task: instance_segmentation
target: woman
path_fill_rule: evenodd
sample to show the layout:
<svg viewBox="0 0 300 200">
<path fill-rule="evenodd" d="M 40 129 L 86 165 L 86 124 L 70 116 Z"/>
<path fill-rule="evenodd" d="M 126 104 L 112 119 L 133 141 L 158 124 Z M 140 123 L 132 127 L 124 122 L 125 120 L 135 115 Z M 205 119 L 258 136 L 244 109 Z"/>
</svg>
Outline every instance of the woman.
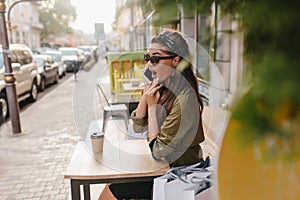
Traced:
<svg viewBox="0 0 300 200">
<path fill-rule="evenodd" d="M 190 55 L 187 42 L 180 33 L 173 31 L 165 31 L 151 40 L 148 54 L 145 54 L 146 68 L 150 70 L 152 74 L 153 81 L 145 87 L 143 95 L 136 110 L 132 114 L 132 119 L 134 123 L 134 131 L 141 132 L 148 130 L 148 135 L 147 139 L 154 159 L 166 159 L 171 167 L 181 166 L 194 164 L 203 161 L 201 148 L 199 144 L 204 141 L 204 137 L 201 114 L 203 109 L 203 104 L 198 89 L 198 82 L 192 70 L 192 66 L 190 62 Z M 107 185 L 102 192 L 99 199 L 125 199 L 136 198 L 149 199 L 151 198 L 153 182 L 144 182 L 142 183 L 133 183 L 115 184 Z"/>
</svg>

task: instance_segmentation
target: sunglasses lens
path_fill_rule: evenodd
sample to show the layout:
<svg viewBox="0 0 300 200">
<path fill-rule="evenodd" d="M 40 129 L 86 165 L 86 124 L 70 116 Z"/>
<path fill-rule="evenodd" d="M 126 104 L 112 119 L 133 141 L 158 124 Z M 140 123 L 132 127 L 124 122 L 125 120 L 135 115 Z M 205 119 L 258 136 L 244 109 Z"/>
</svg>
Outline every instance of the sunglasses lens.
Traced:
<svg viewBox="0 0 300 200">
<path fill-rule="evenodd" d="M 144 54 L 144 59 L 146 62 L 150 62 L 149 61 L 151 58 L 149 54 Z"/>
<path fill-rule="evenodd" d="M 156 56 L 152 56 L 152 57 L 148 54 L 144 54 L 144 59 L 147 63 L 148 62 L 150 61 L 152 65 L 155 65 L 159 62 L 160 58 Z"/>
<path fill-rule="evenodd" d="M 150 59 L 152 64 L 155 65 L 159 62 L 160 58 L 156 56 L 152 56 L 151 59 Z"/>
</svg>

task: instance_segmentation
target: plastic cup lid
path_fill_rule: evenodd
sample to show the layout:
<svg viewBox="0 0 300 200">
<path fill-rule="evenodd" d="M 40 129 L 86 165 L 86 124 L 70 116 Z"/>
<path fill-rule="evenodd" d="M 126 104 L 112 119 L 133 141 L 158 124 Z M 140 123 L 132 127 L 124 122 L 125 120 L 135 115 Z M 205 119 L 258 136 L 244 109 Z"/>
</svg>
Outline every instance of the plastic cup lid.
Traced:
<svg viewBox="0 0 300 200">
<path fill-rule="evenodd" d="M 104 137 L 104 133 L 102 132 L 95 132 L 91 134 L 91 138 L 94 139 Z"/>
</svg>

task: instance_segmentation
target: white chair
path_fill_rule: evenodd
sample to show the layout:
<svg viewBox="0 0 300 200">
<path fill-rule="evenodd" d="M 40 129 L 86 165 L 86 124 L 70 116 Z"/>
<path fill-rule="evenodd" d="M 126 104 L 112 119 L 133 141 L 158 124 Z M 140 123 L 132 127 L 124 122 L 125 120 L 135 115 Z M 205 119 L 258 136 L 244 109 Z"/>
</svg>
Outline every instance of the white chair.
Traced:
<svg viewBox="0 0 300 200">
<path fill-rule="evenodd" d="M 100 99 L 104 99 L 105 107 L 102 103 L 104 102 L 102 101 L 101 100 L 101 104 L 103 108 L 103 120 L 102 131 L 105 132 L 107 120 L 110 118 L 108 117 L 122 117 L 124 120 L 126 125 L 126 129 L 128 130 L 129 116 L 129 111 L 126 105 L 124 104 L 111 104 L 105 94 L 99 82 L 96 84 L 97 88 L 97 92 L 98 94 Z M 102 96 L 103 98 L 100 97 Z"/>
</svg>

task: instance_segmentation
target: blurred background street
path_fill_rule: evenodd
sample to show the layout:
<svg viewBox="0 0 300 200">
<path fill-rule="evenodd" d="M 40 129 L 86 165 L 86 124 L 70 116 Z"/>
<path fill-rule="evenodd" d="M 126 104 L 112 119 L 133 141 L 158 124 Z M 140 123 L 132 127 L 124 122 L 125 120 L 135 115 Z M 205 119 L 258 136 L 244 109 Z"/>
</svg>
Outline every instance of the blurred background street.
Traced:
<svg viewBox="0 0 300 200">
<path fill-rule="evenodd" d="M 232 113 L 228 131 L 233 138 L 233 133 L 237 133 L 235 141 L 224 147 L 223 138 L 218 174 L 218 185 L 221 200 L 260 199 L 300 199 L 300 173 L 299 169 L 300 147 L 300 94 L 299 63 L 298 58 L 300 42 L 299 14 L 300 3 L 268 0 L 262 1 L 241 0 L 207 1 L 183 0 L 174 1 L 158 0 L 116 0 L 110 1 L 73 0 L 0 0 L 0 106 L 0 200 L 31 199 L 70 199 L 70 184 L 63 176 L 78 140 L 84 139 L 90 123 L 103 114 L 103 104 L 94 101 L 96 81 L 101 77 L 101 84 L 107 95 L 111 95 L 113 103 L 126 103 L 131 101 L 132 109 L 136 106 L 142 94 L 133 83 L 143 83 L 141 73 L 145 63 L 144 54 L 148 49 L 151 38 L 169 28 L 182 33 L 188 43 L 194 73 L 199 82 L 199 91 L 205 105 L 227 110 Z M 243 148 L 236 148 L 237 144 L 242 144 Z M 238 164 L 237 159 L 246 159 Z M 16 109 L 20 104 L 20 112 Z M 97 103 L 102 107 L 95 107 Z"/>
<path fill-rule="evenodd" d="M 88 72 L 83 71 L 79 72 L 77 81 L 75 81 L 73 75 L 66 77 L 66 80 L 54 89 L 40 98 L 37 102 L 24 106 L 20 114 L 23 132 L 19 134 L 13 134 L 11 128 L 11 122 L 7 121 L 0 128 L 0 200 L 27 199 L 69 199 L 70 189 L 70 185 L 69 180 L 65 180 L 63 177 L 75 147 L 80 138 L 74 118 L 73 99 L 73 95 L 76 84 L 96 75 L 99 76 L 100 71 L 105 69 L 106 62 L 103 58 Z M 91 106 L 83 103 L 82 106 L 91 107 Z"/>
</svg>

